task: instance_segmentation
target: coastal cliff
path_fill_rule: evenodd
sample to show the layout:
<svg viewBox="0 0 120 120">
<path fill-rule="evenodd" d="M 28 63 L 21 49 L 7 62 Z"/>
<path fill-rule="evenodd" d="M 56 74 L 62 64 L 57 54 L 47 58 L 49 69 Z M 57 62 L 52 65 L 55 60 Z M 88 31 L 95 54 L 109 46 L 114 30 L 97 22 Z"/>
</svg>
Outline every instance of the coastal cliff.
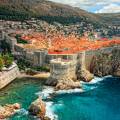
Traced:
<svg viewBox="0 0 120 120">
<path fill-rule="evenodd" d="M 112 51 L 108 53 L 104 53 L 104 52 L 97 55 L 93 56 L 92 61 L 90 65 L 90 70 L 94 75 L 102 77 L 102 76 L 111 75 L 116 76 L 120 76 L 120 49 L 119 47 L 117 48 L 113 48 L 113 49 Z"/>
<path fill-rule="evenodd" d="M 80 81 L 90 82 L 94 77 L 95 76 L 103 77 L 104 76 L 111 75 L 116 76 L 120 76 L 120 50 L 119 46 L 114 46 L 112 47 L 105 47 L 101 49 L 93 50 L 85 52 L 86 51 L 79 53 L 78 59 L 70 61 L 65 61 L 61 59 L 56 59 L 51 61 L 51 68 L 50 72 L 51 74 L 49 78 L 46 83 L 46 84 L 51 86 L 55 86 L 56 90 L 67 89 L 81 88 Z"/>
</svg>

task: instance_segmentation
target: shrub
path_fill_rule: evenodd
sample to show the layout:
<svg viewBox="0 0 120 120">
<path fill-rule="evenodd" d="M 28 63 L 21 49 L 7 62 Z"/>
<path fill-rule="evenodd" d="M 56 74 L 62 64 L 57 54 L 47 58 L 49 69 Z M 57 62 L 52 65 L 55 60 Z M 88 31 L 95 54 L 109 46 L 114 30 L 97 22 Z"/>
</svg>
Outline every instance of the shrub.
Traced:
<svg viewBox="0 0 120 120">
<path fill-rule="evenodd" d="M 11 64 L 12 66 L 13 61 L 13 57 L 8 54 L 4 54 L 6 55 L 3 55 L 3 59 L 5 67 L 10 67 Z"/>
<path fill-rule="evenodd" d="M 17 64 L 20 70 L 25 70 L 25 69 L 30 67 L 30 63 L 29 63 L 26 61 L 22 59 L 19 59 L 17 62 Z"/>
<path fill-rule="evenodd" d="M 18 34 L 14 37 L 17 39 L 17 43 L 25 44 L 29 43 L 25 40 L 21 39 L 21 35 Z"/>
<path fill-rule="evenodd" d="M 0 71 L 2 71 L 2 69 L 4 66 L 4 62 L 2 56 L 0 54 Z"/>
<path fill-rule="evenodd" d="M 34 67 L 31 69 L 37 70 L 35 71 L 40 71 L 49 72 L 50 70 L 50 68 L 46 66 L 41 66 L 43 67 Z"/>
</svg>

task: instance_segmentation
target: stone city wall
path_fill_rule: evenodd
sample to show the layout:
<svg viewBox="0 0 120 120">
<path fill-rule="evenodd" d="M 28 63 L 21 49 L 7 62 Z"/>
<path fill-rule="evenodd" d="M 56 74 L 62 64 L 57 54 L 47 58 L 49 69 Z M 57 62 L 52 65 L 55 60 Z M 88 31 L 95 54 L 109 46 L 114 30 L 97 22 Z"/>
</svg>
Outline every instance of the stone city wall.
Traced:
<svg viewBox="0 0 120 120">
<path fill-rule="evenodd" d="M 73 60 L 74 61 L 75 59 L 75 62 L 77 58 L 77 54 L 67 54 L 69 55 L 65 54 L 61 55 L 57 54 L 48 54 L 46 57 L 46 62 L 49 64 L 51 60 L 60 58 L 66 60 Z"/>
<path fill-rule="evenodd" d="M 7 70 L 3 70 L 5 71 L 0 72 L 0 89 L 4 88 L 6 86 L 16 78 L 19 76 L 19 70 L 16 64 L 15 63 Z"/>
<path fill-rule="evenodd" d="M 5 41 L 9 44 L 12 52 L 13 54 L 15 51 L 15 47 L 14 49 L 16 42 L 17 44 L 17 42 L 16 38 L 9 36 L 10 35 L 4 32 L 3 33 L 3 37 Z"/>
<path fill-rule="evenodd" d="M 67 54 L 63 55 L 53 54 L 48 54 L 47 50 L 34 50 L 36 49 L 32 50 L 26 49 L 20 46 L 16 45 L 15 44 L 15 48 L 16 52 L 20 53 L 21 57 L 22 58 L 29 62 L 30 63 L 35 66 L 43 66 L 47 64 L 51 64 L 50 63 L 51 60 L 60 58 L 66 60 L 70 60 L 75 61 L 77 62 L 77 66 L 75 67 L 79 68 L 82 64 L 82 67 L 86 67 L 87 71 L 88 70 L 90 69 L 90 65 L 93 58 L 93 56 L 94 56 L 101 53 L 107 53 L 111 52 L 114 47 L 119 47 L 119 45 L 117 46 L 107 47 L 95 50 L 91 50 L 87 51 L 79 52 L 78 53 L 69 55 L 70 54 L 66 55 Z"/>
</svg>

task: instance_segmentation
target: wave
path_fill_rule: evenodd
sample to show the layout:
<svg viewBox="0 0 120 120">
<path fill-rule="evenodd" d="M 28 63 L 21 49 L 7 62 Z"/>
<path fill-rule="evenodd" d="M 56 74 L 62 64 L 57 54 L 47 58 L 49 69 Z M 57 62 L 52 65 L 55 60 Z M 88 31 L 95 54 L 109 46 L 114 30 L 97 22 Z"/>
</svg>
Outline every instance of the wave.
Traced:
<svg viewBox="0 0 120 120">
<path fill-rule="evenodd" d="M 85 82 L 81 81 L 82 86 L 83 88 L 84 93 L 85 92 L 98 88 L 99 86 L 102 82 L 103 81 L 107 78 L 109 77 L 113 77 L 110 75 L 109 76 L 101 77 L 97 77 L 95 76 L 93 80 L 89 82 Z"/>
<path fill-rule="evenodd" d="M 58 118 L 58 116 L 54 113 L 54 109 L 55 109 L 52 101 L 44 101 L 46 105 L 46 115 L 45 116 L 50 118 L 52 120 L 57 120 Z M 36 95 L 40 96 L 43 100 L 46 100 L 51 97 L 49 96 L 52 95 L 54 92 L 54 88 L 52 87 L 45 86 L 42 91 L 36 93 Z"/>
<path fill-rule="evenodd" d="M 35 94 L 41 97 L 43 98 L 41 99 L 45 99 L 50 98 L 50 95 L 55 94 L 59 94 L 74 93 L 79 93 L 84 92 L 84 88 L 88 86 L 89 87 L 91 88 L 89 89 L 94 89 L 98 86 L 96 85 L 105 79 L 105 78 L 110 77 L 112 76 L 107 76 L 103 77 L 95 77 L 92 81 L 88 82 L 86 82 L 80 81 L 81 85 L 82 83 L 82 88 L 78 89 L 80 88 L 66 90 L 62 90 L 54 91 L 54 88 L 52 87 L 45 86 L 42 91 L 41 91 Z"/>
<path fill-rule="evenodd" d="M 54 88 L 52 87 L 47 87 L 49 86 L 45 87 L 44 88 L 41 92 L 36 93 L 36 95 L 40 96 L 42 99 L 46 99 L 50 97 L 50 95 L 54 93 Z"/>
<path fill-rule="evenodd" d="M 52 120 L 57 120 L 58 118 L 58 116 L 54 113 L 56 112 L 54 112 L 57 107 L 61 107 L 63 104 L 57 104 L 57 106 L 51 101 L 51 99 L 49 100 L 47 99 L 52 97 L 50 96 L 53 94 L 59 95 L 60 94 L 80 93 L 89 91 L 94 89 L 98 87 L 99 86 L 98 84 L 106 78 L 108 77 L 112 77 L 111 76 L 107 76 L 105 77 L 101 77 L 103 78 L 97 77 L 96 77 L 90 82 L 80 82 L 82 85 L 82 89 L 76 88 L 77 89 L 63 90 L 54 91 L 54 88 L 52 87 L 45 86 L 43 90 L 40 92 L 39 92 L 35 94 L 39 96 L 43 98 L 41 99 L 48 100 L 45 102 L 46 104 L 46 116 L 50 118 Z"/>
<path fill-rule="evenodd" d="M 103 77 L 96 77 L 90 82 L 88 83 L 91 84 L 95 84 L 100 82 L 104 80 L 106 79 L 104 78 L 113 77 L 110 75 Z"/>
<path fill-rule="evenodd" d="M 82 89 L 77 89 L 79 88 L 68 90 L 64 90 L 54 91 L 54 88 L 52 87 L 46 87 L 48 86 L 44 87 L 44 89 L 40 92 L 39 92 L 35 94 L 39 96 L 44 100 L 48 100 L 44 102 L 47 104 L 46 105 L 46 116 L 50 118 L 52 120 L 58 120 L 58 117 L 54 112 L 56 108 L 62 106 L 62 104 L 60 104 L 58 105 L 57 103 L 57 107 L 50 99 L 50 102 L 48 98 L 50 98 L 52 94 L 60 94 L 73 93 L 77 93 L 82 92 Z"/>
<path fill-rule="evenodd" d="M 59 94 L 73 93 L 79 93 L 83 92 L 83 90 L 78 88 L 74 89 L 66 90 L 59 90 L 54 93 Z"/>
<path fill-rule="evenodd" d="M 58 116 L 54 113 L 55 107 L 53 104 L 53 102 L 46 102 L 46 115 L 44 115 L 48 117 L 52 120 L 58 120 Z"/>
<path fill-rule="evenodd" d="M 23 116 L 28 116 L 28 114 L 29 114 L 27 110 L 23 108 L 21 108 L 21 109 L 16 111 L 15 116 L 17 115 L 17 118 L 21 118 Z"/>
</svg>

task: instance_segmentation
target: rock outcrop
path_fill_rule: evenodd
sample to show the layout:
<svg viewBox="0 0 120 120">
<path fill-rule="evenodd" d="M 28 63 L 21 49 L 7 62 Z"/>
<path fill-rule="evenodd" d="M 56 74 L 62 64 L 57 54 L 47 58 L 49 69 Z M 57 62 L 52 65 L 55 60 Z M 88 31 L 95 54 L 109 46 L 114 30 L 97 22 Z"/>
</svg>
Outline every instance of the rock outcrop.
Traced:
<svg viewBox="0 0 120 120">
<path fill-rule="evenodd" d="M 64 79 L 64 78 L 60 80 L 59 79 L 57 85 L 55 87 L 56 90 L 66 90 L 70 89 L 81 88 L 80 82 L 78 81 L 74 81 L 71 79 L 68 78 Z"/>
<path fill-rule="evenodd" d="M 77 79 L 87 82 L 90 82 L 94 77 L 94 75 L 89 72 L 89 71 L 84 68 L 85 69 L 82 69 L 78 70 L 77 75 Z"/>
<path fill-rule="evenodd" d="M 14 104 L 10 105 L 12 104 L 8 104 L 4 106 L 0 106 L 0 120 L 5 119 L 15 114 L 17 110 L 21 109 L 20 108 L 20 104 L 16 103 Z"/>
<path fill-rule="evenodd" d="M 120 76 L 120 49 L 118 48 L 114 49 L 113 48 L 112 52 L 108 53 L 102 53 L 95 56 L 93 58 L 92 62 L 90 66 L 90 70 L 94 75 L 102 77 L 102 76 L 111 75 L 116 76 Z"/>
<path fill-rule="evenodd" d="M 56 86 L 58 82 L 58 79 L 57 78 L 53 78 L 50 76 L 47 80 L 45 84 L 49 86 Z"/>
<path fill-rule="evenodd" d="M 44 102 L 43 102 L 41 98 L 39 98 L 33 102 L 30 106 L 29 109 L 29 113 L 34 116 L 36 116 L 42 120 L 45 120 L 47 118 L 45 117 L 46 111 L 46 106 Z"/>
<path fill-rule="evenodd" d="M 68 77 L 64 78 L 58 79 L 49 78 L 46 83 L 46 85 L 52 86 L 56 89 L 54 90 L 66 90 L 70 89 L 81 88 L 81 86 L 80 81 L 76 81 Z"/>
</svg>

